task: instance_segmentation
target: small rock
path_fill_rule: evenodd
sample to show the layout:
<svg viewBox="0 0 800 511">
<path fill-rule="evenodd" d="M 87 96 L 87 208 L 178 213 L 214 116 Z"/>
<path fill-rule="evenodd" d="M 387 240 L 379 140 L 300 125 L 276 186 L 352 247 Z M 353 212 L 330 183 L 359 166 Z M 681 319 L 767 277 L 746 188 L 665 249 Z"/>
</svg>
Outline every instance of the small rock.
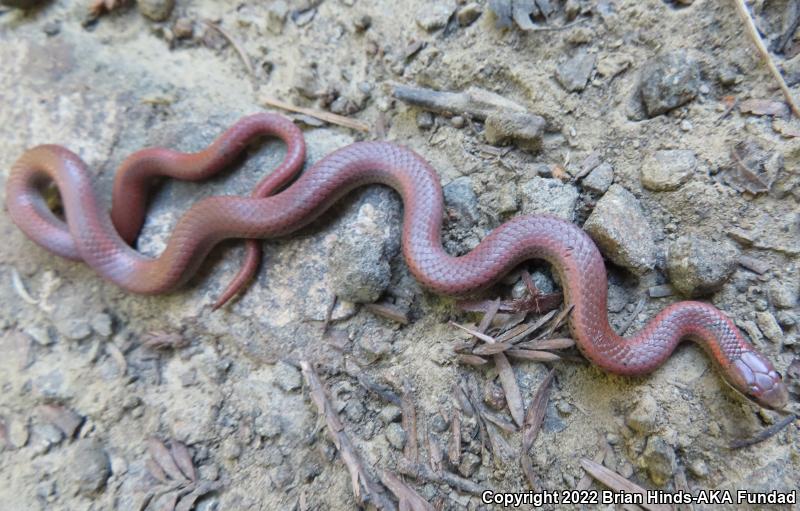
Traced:
<svg viewBox="0 0 800 511">
<path fill-rule="evenodd" d="M 772 304 L 776 307 L 782 309 L 790 309 L 795 307 L 798 302 L 798 292 L 797 285 L 793 283 L 793 287 L 787 283 L 783 283 L 776 281 L 772 281 L 769 286 L 769 294 Z"/>
<path fill-rule="evenodd" d="M 644 394 L 639 400 L 635 408 L 630 412 L 626 418 L 626 425 L 635 431 L 645 434 L 653 432 L 656 426 L 658 411 L 658 405 L 654 398 L 648 394 Z"/>
<path fill-rule="evenodd" d="M 54 339 L 51 333 L 50 329 L 42 327 L 34 326 L 25 329 L 25 333 L 29 336 L 38 344 L 42 346 L 48 346 L 54 344 Z"/>
<path fill-rule="evenodd" d="M 269 413 L 260 415 L 255 419 L 253 424 L 255 433 L 262 437 L 262 438 L 269 439 L 275 438 L 282 434 L 284 428 L 282 420 L 280 416 Z"/>
<path fill-rule="evenodd" d="M 603 162 L 592 170 L 581 182 L 583 188 L 591 192 L 601 194 L 606 192 L 613 182 L 614 176 L 614 171 L 612 165 L 607 162 Z"/>
<path fill-rule="evenodd" d="M 458 470 L 461 475 L 466 478 L 470 478 L 481 464 L 481 460 L 475 453 L 467 452 L 462 456 L 460 466 L 459 464 Z"/>
<path fill-rule="evenodd" d="M 650 479 L 658 486 L 663 486 L 672 478 L 677 466 L 675 453 L 672 447 L 666 443 L 665 439 L 655 436 L 651 436 L 648 440 L 644 451 L 642 455 L 641 461 Z"/>
<path fill-rule="evenodd" d="M 467 26 L 473 23 L 482 13 L 482 9 L 480 5 L 474 1 L 465 5 L 459 9 L 456 15 L 456 18 L 460 26 Z"/>
<path fill-rule="evenodd" d="M 372 22 L 372 18 L 368 15 L 363 15 L 359 17 L 354 21 L 354 27 L 357 32 L 363 32 L 367 30 L 371 27 Z"/>
<path fill-rule="evenodd" d="M 344 408 L 344 412 L 346 417 L 351 421 L 355 423 L 359 422 L 363 418 L 366 411 L 364 406 L 359 399 L 349 399 Z"/>
<path fill-rule="evenodd" d="M 538 151 L 541 146 L 546 121 L 540 116 L 524 112 L 501 111 L 490 114 L 486 120 L 484 134 L 488 143 L 495 145 L 500 145 L 511 142 L 522 149 L 530 151 Z"/>
<path fill-rule="evenodd" d="M 595 208 L 585 223 L 584 228 L 605 254 L 615 263 L 628 269 L 638 275 L 643 275 L 654 268 L 656 249 L 651 228 L 645 217 L 638 200 L 625 188 L 614 183 L 597 203 Z"/>
<path fill-rule="evenodd" d="M 8 439 L 11 446 L 18 449 L 27 445 L 29 438 L 29 429 L 27 420 L 18 419 L 16 420 L 12 420 L 8 426 Z"/>
<path fill-rule="evenodd" d="M 278 0 L 268 3 L 266 17 L 267 15 L 267 29 L 274 34 L 281 34 L 282 32 L 288 15 L 289 9 L 287 2 L 283 0 Z"/>
<path fill-rule="evenodd" d="M 388 243 L 385 232 L 377 227 L 375 208 L 370 204 L 365 204 L 359 212 L 358 221 L 342 230 L 334 244 L 330 260 L 332 290 L 341 299 L 352 302 L 365 303 L 375 302 L 383 293 L 390 283 L 391 271 L 386 252 Z"/>
<path fill-rule="evenodd" d="M 696 97 L 700 86 L 700 67 L 698 62 L 687 54 L 683 49 L 655 57 L 646 62 L 643 67 L 641 76 L 640 91 L 642 101 L 649 117 L 653 117 L 662 114 L 687 103 Z"/>
<path fill-rule="evenodd" d="M 290 18 L 298 27 L 302 27 L 310 23 L 315 17 L 317 13 L 317 9 L 312 7 L 313 8 L 301 9 L 297 9 L 291 12 Z"/>
<path fill-rule="evenodd" d="M 75 485 L 78 492 L 85 495 L 89 495 L 100 491 L 105 485 L 111 473 L 111 467 L 108 455 L 99 442 L 93 439 L 81 439 L 76 442 L 70 460 L 67 465 L 71 468 L 66 472 L 69 481 Z"/>
<path fill-rule="evenodd" d="M 616 53 L 600 58 L 597 64 L 597 71 L 599 75 L 605 78 L 612 78 L 617 75 L 628 69 L 633 62 L 633 58 L 630 55 L 622 53 Z"/>
<path fill-rule="evenodd" d="M 434 123 L 434 117 L 432 113 L 428 111 L 419 111 L 416 116 L 416 121 L 417 125 L 420 129 L 427 130 L 433 127 Z"/>
<path fill-rule="evenodd" d="M 698 478 L 704 478 L 708 476 L 708 468 L 706 464 L 701 460 L 695 460 L 689 464 L 688 468 L 691 474 Z"/>
<path fill-rule="evenodd" d="M 58 445 L 63 439 L 63 435 L 62 431 L 52 424 L 47 423 L 45 424 L 34 424 L 31 428 L 31 438 L 30 445 L 34 453 L 39 454 L 45 454 L 54 445 Z"/>
<path fill-rule="evenodd" d="M 735 245 L 727 240 L 719 242 L 691 235 L 686 235 L 669 244 L 666 263 L 666 268 L 672 285 L 678 292 L 690 297 L 698 297 L 710 295 L 719 290 L 730 277 L 736 269 L 739 253 Z"/>
<path fill-rule="evenodd" d="M 401 409 L 395 405 L 389 404 L 383 408 L 379 414 L 380 420 L 385 424 L 396 422 L 401 419 L 402 413 Z"/>
<path fill-rule="evenodd" d="M 59 333 L 69 340 L 79 341 L 85 339 L 90 336 L 92 332 L 90 324 L 85 318 L 73 318 L 56 321 L 55 326 Z"/>
<path fill-rule="evenodd" d="M 780 342 L 783 338 L 783 332 L 774 316 L 768 311 L 764 311 L 760 312 L 756 312 L 755 318 L 760 331 L 763 333 L 766 338 L 773 342 Z"/>
<path fill-rule="evenodd" d="M 436 413 L 433 417 L 431 421 L 431 428 L 436 432 L 441 433 L 447 430 L 449 426 L 449 420 L 440 413 Z"/>
<path fill-rule="evenodd" d="M 300 388 L 302 383 L 302 378 L 298 369 L 287 363 L 282 361 L 278 361 L 275 366 L 274 371 L 274 380 L 280 388 L 287 392 L 291 392 Z"/>
<path fill-rule="evenodd" d="M 380 335 L 368 335 L 360 336 L 356 344 L 357 350 L 356 355 L 360 363 L 367 365 L 371 364 L 392 352 L 392 343 Z"/>
<path fill-rule="evenodd" d="M 99 335 L 106 338 L 110 337 L 113 332 L 112 325 L 112 320 L 111 316 L 105 313 L 100 313 L 93 316 L 91 320 L 91 326 L 94 331 Z"/>
<path fill-rule="evenodd" d="M 458 115 L 451 117 L 450 122 L 453 127 L 457 129 L 462 129 L 466 124 L 465 118 L 462 116 Z"/>
<path fill-rule="evenodd" d="M 465 175 L 452 181 L 443 188 L 443 192 L 446 210 L 449 218 L 456 221 L 460 225 L 465 227 L 475 225 L 479 219 L 478 200 L 476 195 L 473 190 L 471 179 Z"/>
<path fill-rule="evenodd" d="M 489 407 L 495 410 L 502 410 L 506 405 L 505 393 L 502 387 L 493 381 L 488 381 L 484 387 L 484 391 L 483 400 Z"/>
<path fill-rule="evenodd" d="M 555 76 L 557 80 L 567 91 L 572 92 L 582 91 L 586 86 L 595 65 L 596 59 L 595 55 L 584 52 L 580 52 L 566 61 L 557 68 Z"/>
<path fill-rule="evenodd" d="M 389 444 L 394 448 L 401 451 L 404 447 L 406 442 L 406 433 L 403 429 L 400 424 L 396 422 L 392 422 L 386 426 L 385 436 Z"/>
<path fill-rule="evenodd" d="M 174 7 L 174 0 L 137 0 L 136 4 L 141 14 L 154 21 L 164 21 L 169 17 Z"/>
<path fill-rule="evenodd" d="M 191 39 L 193 36 L 194 25 L 192 19 L 185 17 L 181 17 L 176 20 L 173 29 L 174 36 L 178 39 Z"/>
<path fill-rule="evenodd" d="M 52 20 L 45 23 L 42 28 L 43 32 L 49 37 L 52 37 L 60 33 L 61 27 L 61 23 L 57 20 Z"/>
<path fill-rule="evenodd" d="M 421 10 L 416 17 L 416 22 L 420 27 L 429 32 L 445 27 L 453 11 L 453 6 L 446 2 L 429 2 L 424 4 Z"/>
<path fill-rule="evenodd" d="M 557 179 L 551 179 L 535 176 L 520 187 L 522 214 L 551 214 L 570 221 L 574 220 L 576 207 L 579 195 L 578 191 L 572 184 L 564 183 Z"/>
<path fill-rule="evenodd" d="M 643 186 L 648 189 L 655 191 L 672 191 L 677 189 L 688 181 L 697 170 L 697 160 L 693 152 L 688 150 L 661 150 L 656 152 L 647 159 L 643 165 L 640 178 Z"/>
</svg>

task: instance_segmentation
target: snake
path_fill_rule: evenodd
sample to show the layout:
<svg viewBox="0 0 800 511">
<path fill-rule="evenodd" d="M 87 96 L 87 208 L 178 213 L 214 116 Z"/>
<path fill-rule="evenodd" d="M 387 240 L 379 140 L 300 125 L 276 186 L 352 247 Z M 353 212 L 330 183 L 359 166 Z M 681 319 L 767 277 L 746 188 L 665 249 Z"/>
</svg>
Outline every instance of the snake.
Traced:
<svg viewBox="0 0 800 511">
<path fill-rule="evenodd" d="M 88 166 L 74 153 L 60 145 L 40 145 L 25 151 L 12 167 L 6 182 L 6 206 L 12 220 L 34 243 L 59 256 L 86 263 L 103 278 L 131 292 L 151 295 L 173 291 L 192 277 L 213 247 L 225 239 L 259 240 L 286 237 L 311 223 L 352 190 L 371 184 L 388 185 L 400 195 L 403 203 L 402 253 L 409 270 L 422 286 L 437 294 L 460 297 L 483 292 L 521 264 L 534 258 L 549 263 L 560 280 L 565 303 L 571 306 L 568 328 L 582 356 L 601 369 L 617 375 L 638 376 L 650 373 L 663 364 L 683 339 L 696 342 L 713 360 L 725 382 L 753 402 L 767 409 L 784 410 L 789 400 L 787 386 L 768 358 L 755 348 L 727 315 L 709 303 L 683 300 L 669 305 L 648 321 L 639 332 L 623 338 L 609 324 L 607 308 L 608 284 L 603 255 L 588 234 L 570 221 L 550 215 L 518 215 L 495 228 L 468 253 L 453 257 L 442 246 L 443 196 L 438 174 L 424 158 L 404 146 L 384 141 L 358 141 L 327 154 L 292 181 L 305 156 L 304 136 L 289 120 L 275 114 L 261 113 L 241 118 L 203 151 L 188 154 L 161 148 L 144 149 L 125 160 L 115 178 L 112 211 L 104 207 L 94 187 Z M 132 247 L 146 213 L 146 194 L 155 175 L 165 175 L 185 179 L 202 179 L 232 163 L 255 137 L 264 135 L 278 136 L 288 145 L 287 155 L 277 170 L 258 184 L 251 196 L 211 196 L 195 202 L 178 220 L 163 251 L 156 257 L 143 254 Z M 45 201 L 44 188 L 54 185 L 60 195 L 64 217 L 57 215 Z M 235 293 L 259 259 L 252 255 L 232 285 Z"/>
</svg>

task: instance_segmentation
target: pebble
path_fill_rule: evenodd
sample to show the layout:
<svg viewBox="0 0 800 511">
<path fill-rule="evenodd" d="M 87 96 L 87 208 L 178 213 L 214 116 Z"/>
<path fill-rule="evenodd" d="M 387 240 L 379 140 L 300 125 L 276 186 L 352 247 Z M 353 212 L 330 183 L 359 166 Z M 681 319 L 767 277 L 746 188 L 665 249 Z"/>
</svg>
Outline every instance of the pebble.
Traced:
<svg viewBox="0 0 800 511">
<path fill-rule="evenodd" d="M 596 55 L 585 52 L 579 52 L 557 67 L 555 77 L 562 87 L 569 92 L 578 92 L 584 90 L 587 84 L 596 62 Z"/>
<path fill-rule="evenodd" d="M 353 398 L 348 400 L 344 408 L 344 413 L 347 418 L 351 421 L 355 423 L 359 422 L 363 418 L 366 411 L 365 406 L 357 399 Z"/>
<path fill-rule="evenodd" d="M 719 290 L 731 276 L 736 269 L 739 255 L 739 251 L 735 245 L 728 240 L 714 241 L 707 238 L 691 235 L 684 235 L 669 244 L 666 259 L 666 268 L 672 287 L 685 296 L 694 297 L 708 296 Z"/>
<path fill-rule="evenodd" d="M 57 331 L 68 340 L 79 341 L 87 338 L 91 335 L 92 331 L 89 321 L 84 318 L 68 318 L 62 320 L 56 321 L 54 325 Z"/>
<path fill-rule="evenodd" d="M 193 21 L 189 18 L 185 17 L 179 17 L 175 22 L 173 26 L 173 33 L 177 39 L 191 39 L 194 34 L 194 25 Z"/>
<path fill-rule="evenodd" d="M 462 176 L 451 181 L 443 188 L 445 208 L 450 219 L 463 227 L 468 227 L 476 224 L 480 216 L 478 209 L 478 197 L 472 187 L 472 180 L 466 176 Z"/>
<path fill-rule="evenodd" d="M 154 21 L 164 21 L 170 16 L 175 4 L 175 0 L 137 0 L 136 4 L 141 14 Z"/>
<path fill-rule="evenodd" d="M 68 464 L 70 468 L 66 473 L 71 483 L 75 485 L 78 492 L 85 495 L 89 495 L 100 491 L 105 485 L 111 473 L 111 467 L 109 457 L 101 444 L 96 439 L 81 439 L 76 442 Z"/>
<path fill-rule="evenodd" d="M 456 18 L 460 26 L 469 26 L 481 16 L 482 10 L 481 5 L 475 2 L 472 2 L 465 5 L 459 9 L 456 15 Z"/>
<path fill-rule="evenodd" d="M 463 129 L 466 124 L 465 118 L 459 115 L 456 115 L 451 118 L 450 122 L 453 127 L 457 129 Z"/>
<path fill-rule="evenodd" d="M 690 57 L 684 49 L 657 56 L 649 60 L 643 65 L 641 77 L 640 92 L 648 117 L 655 117 L 687 103 L 697 96 L 700 85 L 700 65 L 695 59 Z"/>
<path fill-rule="evenodd" d="M 761 312 L 756 312 L 755 317 L 757 325 L 766 338 L 773 342 L 779 342 L 783 340 L 783 332 L 777 321 L 770 311 L 763 311 Z"/>
<path fill-rule="evenodd" d="M 341 229 L 331 251 L 330 270 L 332 291 L 342 300 L 360 303 L 373 303 L 384 293 L 390 282 L 391 270 L 387 256 L 389 231 L 378 227 L 376 220 L 378 214 L 373 205 L 368 203 L 360 208 L 357 221 Z"/>
<path fill-rule="evenodd" d="M 42 346 L 48 346 L 54 344 L 54 336 L 52 335 L 52 331 L 48 328 L 35 326 L 25 329 L 25 333 L 29 336 L 38 344 Z"/>
<path fill-rule="evenodd" d="M 270 413 L 266 413 L 256 417 L 253 424 L 255 433 L 261 437 L 267 439 L 272 439 L 282 435 L 284 428 L 283 423 L 280 416 Z"/>
<path fill-rule="evenodd" d="M 462 457 L 459 465 L 458 470 L 461 475 L 466 478 L 470 478 L 475 472 L 481 463 L 481 459 L 477 455 L 470 452 L 466 452 Z"/>
<path fill-rule="evenodd" d="M 392 422 L 386 426 L 385 436 L 389 444 L 394 448 L 401 451 L 404 447 L 406 442 L 406 433 L 403 429 L 400 424 L 396 422 Z"/>
<path fill-rule="evenodd" d="M 698 478 L 704 478 L 708 476 L 708 468 L 704 461 L 700 460 L 694 460 L 689 464 L 688 469 L 692 475 Z"/>
<path fill-rule="evenodd" d="M 612 165 L 607 162 L 603 162 L 596 167 L 582 180 L 581 184 L 583 188 L 591 192 L 602 194 L 606 192 L 613 182 L 614 178 L 614 171 Z"/>
<path fill-rule="evenodd" d="M 289 6 L 285 0 L 278 0 L 269 3 L 266 8 L 267 23 L 266 25 L 268 30 L 274 34 L 282 34 L 289 10 Z"/>
<path fill-rule="evenodd" d="M 402 416 L 402 411 L 397 405 L 389 404 L 381 409 L 378 415 L 381 421 L 385 424 L 396 422 L 400 420 Z"/>
<path fill-rule="evenodd" d="M 48 423 L 37 423 L 32 426 L 30 435 L 31 439 L 30 444 L 31 448 L 35 454 L 43 454 L 49 451 L 52 446 L 57 445 L 63 440 L 63 435 L 62 431 L 52 424 Z"/>
<path fill-rule="evenodd" d="M 505 111 L 491 113 L 486 119 L 484 135 L 488 143 L 495 145 L 500 145 L 511 143 L 522 149 L 534 152 L 540 150 L 546 122 L 541 116 L 525 112 Z"/>
<path fill-rule="evenodd" d="M 286 392 L 290 392 L 299 389 L 302 384 L 302 378 L 299 370 L 293 366 L 283 361 L 278 361 L 274 368 L 274 380 L 278 386 Z"/>
<path fill-rule="evenodd" d="M 60 21 L 56 20 L 52 20 L 45 23 L 42 28 L 43 31 L 47 36 L 52 37 L 60 33 L 61 29 L 61 25 Z"/>
<path fill-rule="evenodd" d="M 484 387 L 483 400 L 486 405 L 495 410 L 502 410 L 506 405 L 506 400 L 504 390 L 500 385 L 493 381 L 488 381 Z"/>
<path fill-rule="evenodd" d="M 653 191 L 673 191 L 688 182 L 697 169 L 697 160 L 694 153 L 689 150 L 660 150 L 649 156 L 643 164 L 640 177 L 643 187 Z"/>
<path fill-rule="evenodd" d="M 427 130 L 433 127 L 434 123 L 434 117 L 432 113 L 428 111 L 419 111 L 416 116 L 416 123 L 419 128 L 423 130 Z"/>
<path fill-rule="evenodd" d="M 91 318 L 90 323 L 93 330 L 99 335 L 106 338 L 110 337 L 113 332 L 113 322 L 111 316 L 105 313 L 98 313 Z"/>
<path fill-rule="evenodd" d="M 12 420 L 8 427 L 8 439 L 12 447 L 19 449 L 27 445 L 30 435 L 27 420 Z"/>
<path fill-rule="evenodd" d="M 675 451 L 663 438 L 656 436 L 651 436 L 648 440 L 640 461 L 641 461 L 651 481 L 658 486 L 663 486 L 670 481 L 674 474 L 677 467 Z"/>
<path fill-rule="evenodd" d="M 626 416 L 626 425 L 636 432 L 647 434 L 655 431 L 658 414 L 658 405 L 655 399 L 648 393 L 641 397 L 632 411 Z"/>
<path fill-rule="evenodd" d="M 535 176 L 521 186 L 519 190 L 523 214 L 551 214 L 569 221 L 574 220 L 576 207 L 579 195 L 577 188 L 573 184 L 563 183 L 557 179 L 552 179 Z"/>
<path fill-rule="evenodd" d="M 371 27 L 372 23 L 372 18 L 368 15 L 363 15 L 356 18 L 354 22 L 354 27 L 357 32 L 363 32 L 367 30 Z"/>
<path fill-rule="evenodd" d="M 431 428 L 436 432 L 441 433 L 445 431 L 449 428 L 449 420 L 440 413 L 436 413 L 433 417 L 431 421 Z"/>
<path fill-rule="evenodd" d="M 796 283 L 793 283 L 792 286 L 784 282 L 774 281 L 769 284 L 768 292 L 771 302 L 775 307 L 782 309 L 790 309 L 795 307 L 798 302 L 798 287 Z"/>
<path fill-rule="evenodd" d="M 643 213 L 641 206 L 635 196 L 625 188 L 617 184 L 613 184 L 597 203 L 594 209 L 584 225 L 585 230 L 599 246 L 605 255 L 615 263 L 640 276 L 655 268 L 656 256 L 656 248 L 653 239 L 653 231 Z"/>
<path fill-rule="evenodd" d="M 623 53 L 614 53 L 600 58 L 597 64 L 597 71 L 600 76 L 607 78 L 612 78 L 626 70 L 633 64 L 633 56 Z"/>
<path fill-rule="evenodd" d="M 447 2 L 427 2 L 417 15 L 416 20 L 417 25 L 429 32 L 445 27 L 454 9 L 452 5 Z"/>
</svg>

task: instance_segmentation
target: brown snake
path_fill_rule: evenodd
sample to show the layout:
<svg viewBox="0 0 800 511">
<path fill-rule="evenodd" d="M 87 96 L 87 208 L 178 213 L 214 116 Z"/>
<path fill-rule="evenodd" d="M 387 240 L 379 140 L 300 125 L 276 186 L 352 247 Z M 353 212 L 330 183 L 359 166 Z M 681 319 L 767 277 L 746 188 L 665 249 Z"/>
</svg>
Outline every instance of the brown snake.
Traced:
<svg viewBox="0 0 800 511">
<path fill-rule="evenodd" d="M 410 271 L 424 286 L 437 293 L 458 296 L 486 289 L 526 259 L 544 259 L 559 273 L 566 303 L 573 305 L 568 324 L 580 350 L 593 364 L 620 375 L 642 375 L 662 365 L 683 338 L 698 342 L 707 352 L 731 386 L 763 407 L 782 410 L 788 402 L 788 390 L 770 362 L 751 345 L 727 316 L 711 305 L 693 300 L 670 304 L 635 335 L 625 338 L 614 333 L 607 319 L 607 278 L 601 253 L 586 233 L 570 222 L 550 216 L 519 216 L 499 226 L 469 253 L 459 257 L 449 256 L 441 246 L 442 194 L 437 174 L 423 158 L 406 148 L 387 142 L 358 142 L 337 150 L 313 165 L 285 190 L 268 197 L 290 179 L 304 156 L 302 134 L 282 117 L 261 113 L 242 119 L 202 152 L 188 155 L 164 149 L 149 149 L 132 155 L 122 166 L 135 177 L 119 176 L 115 189 L 121 197 L 129 185 L 128 208 L 114 209 L 115 224 L 96 196 L 88 170 L 80 158 L 62 146 L 44 145 L 27 150 L 13 166 L 6 185 L 7 208 L 14 222 L 37 244 L 63 257 L 83 260 L 103 277 L 132 292 L 150 294 L 169 292 L 190 278 L 211 249 L 222 240 L 232 238 L 261 239 L 285 236 L 310 223 L 351 190 L 369 184 L 385 184 L 400 193 L 404 204 L 403 252 Z M 207 176 L 231 162 L 254 136 L 274 133 L 285 140 L 290 149 L 279 171 L 260 183 L 253 197 L 217 196 L 198 201 L 178 221 L 163 253 L 152 259 L 131 248 L 143 220 L 146 184 L 152 175 L 165 174 L 183 178 Z M 66 221 L 59 219 L 46 205 L 41 188 L 53 181 L 61 195 Z"/>
</svg>

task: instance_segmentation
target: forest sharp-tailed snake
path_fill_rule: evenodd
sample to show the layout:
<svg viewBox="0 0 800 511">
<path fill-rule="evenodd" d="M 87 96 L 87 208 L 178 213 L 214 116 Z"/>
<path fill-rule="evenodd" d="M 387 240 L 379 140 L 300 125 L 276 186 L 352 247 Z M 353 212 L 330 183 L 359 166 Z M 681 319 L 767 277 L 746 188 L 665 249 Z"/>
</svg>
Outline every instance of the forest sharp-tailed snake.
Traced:
<svg viewBox="0 0 800 511">
<path fill-rule="evenodd" d="M 148 149 L 132 155 L 122 166 L 130 174 L 117 177 L 114 201 L 119 201 L 129 185 L 133 194 L 123 199 L 131 206 L 114 208 L 111 216 L 98 201 L 87 167 L 79 157 L 62 146 L 44 145 L 27 150 L 13 166 L 6 185 L 6 202 L 12 219 L 27 236 L 46 249 L 63 257 L 82 260 L 105 278 L 130 291 L 147 294 L 167 293 L 192 276 L 209 251 L 220 241 L 231 238 L 262 239 L 288 235 L 311 222 L 352 189 L 369 184 L 385 184 L 399 192 L 404 203 L 403 252 L 410 271 L 426 287 L 439 294 L 461 296 L 485 289 L 527 259 L 546 259 L 560 276 L 566 303 L 573 305 L 568 324 L 580 350 L 592 363 L 614 374 L 641 375 L 661 366 L 682 339 L 696 340 L 718 365 L 727 383 L 763 407 L 782 410 L 788 403 L 788 390 L 768 359 L 756 351 L 727 316 L 709 304 L 693 301 L 677 302 L 664 309 L 637 334 L 623 339 L 612 330 L 607 319 L 607 280 L 602 255 L 587 234 L 572 223 L 550 216 L 519 216 L 499 226 L 468 254 L 456 258 L 446 253 L 441 245 L 442 193 L 437 174 L 424 159 L 409 149 L 387 142 L 358 142 L 340 149 L 319 160 L 284 191 L 271 195 L 290 180 L 305 156 L 302 134 L 281 116 L 258 114 L 241 119 L 203 152 L 188 155 L 164 149 Z M 205 177 L 227 165 L 246 147 L 248 141 L 262 133 L 281 137 L 290 146 L 282 166 L 258 185 L 252 197 L 218 196 L 197 201 L 178 221 L 164 251 L 156 258 L 145 257 L 127 244 L 135 240 L 144 218 L 146 186 L 152 176 L 165 174 L 184 179 Z M 41 188 L 53 181 L 61 195 L 66 223 L 47 207 Z"/>
</svg>

